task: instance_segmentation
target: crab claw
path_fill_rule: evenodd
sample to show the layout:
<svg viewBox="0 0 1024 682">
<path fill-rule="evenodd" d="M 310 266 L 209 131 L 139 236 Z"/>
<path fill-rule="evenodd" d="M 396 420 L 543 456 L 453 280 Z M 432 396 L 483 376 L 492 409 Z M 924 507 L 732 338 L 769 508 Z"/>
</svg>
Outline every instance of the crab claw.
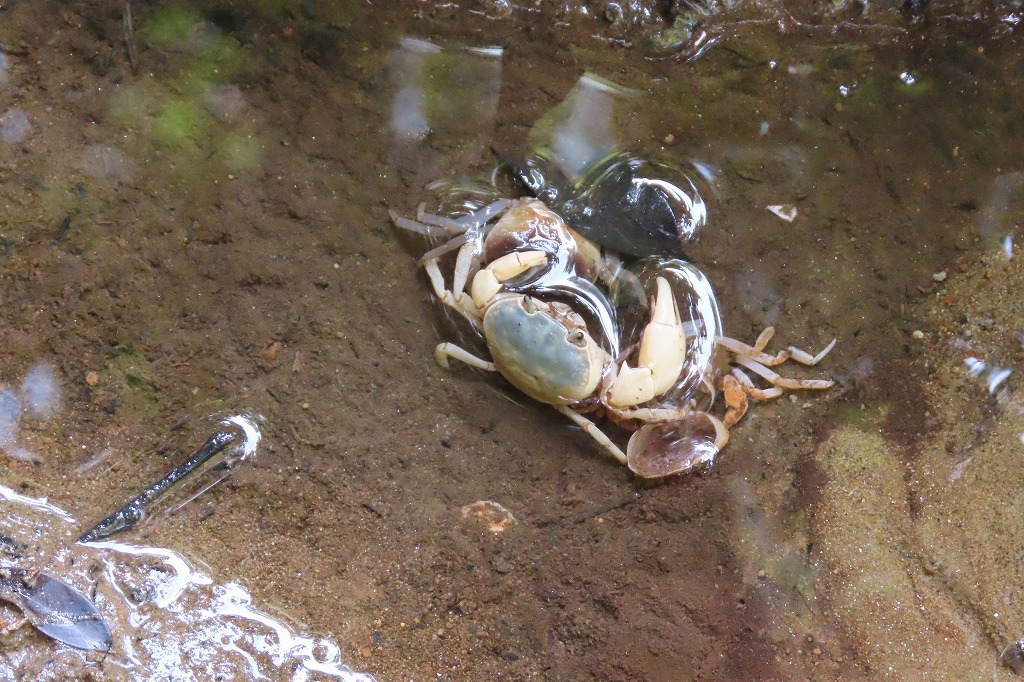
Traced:
<svg viewBox="0 0 1024 682">
<path fill-rule="evenodd" d="M 637 367 L 630 367 L 624 362 L 606 392 L 608 403 L 614 407 L 626 407 L 645 403 L 667 392 L 678 381 L 686 360 L 686 340 L 671 286 L 663 276 L 656 279 L 657 292 L 650 322 L 644 329 L 640 347 Z"/>
<path fill-rule="evenodd" d="M 712 462 L 717 454 L 728 442 L 728 429 L 720 420 L 704 412 L 693 412 L 681 421 L 668 423 L 644 425 L 631 437 L 627 446 L 627 465 L 634 473 L 644 478 L 657 478 L 689 471 Z"/>
</svg>

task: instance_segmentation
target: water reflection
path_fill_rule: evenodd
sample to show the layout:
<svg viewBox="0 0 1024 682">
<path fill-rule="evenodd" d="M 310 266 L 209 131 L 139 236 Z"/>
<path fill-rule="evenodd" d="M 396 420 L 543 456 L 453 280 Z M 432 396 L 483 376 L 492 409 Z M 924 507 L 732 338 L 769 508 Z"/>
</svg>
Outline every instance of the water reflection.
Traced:
<svg viewBox="0 0 1024 682">
<path fill-rule="evenodd" d="M 59 645 L 54 654 L 39 653 L 37 646 L 6 646 L 0 656 L 0 678 L 29 680 L 41 654 L 49 663 L 49 673 L 63 679 L 77 679 L 85 670 L 98 670 L 110 678 L 135 680 L 258 679 L 289 679 L 297 682 L 326 678 L 357 682 L 373 682 L 371 676 L 354 672 L 343 664 L 339 646 L 329 639 L 296 634 L 288 625 L 256 609 L 247 590 L 236 582 L 217 582 L 172 550 L 113 542 L 73 545 L 77 524 L 70 514 L 43 499 L 28 497 L 0 485 L 0 531 L 5 539 L 0 548 L 0 566 L 44 570 L 91 595 L 114 632 L 114 654 L 97 661 L 84 652 Z"/>
<path fill-rule="evenodd" d="M 694 241 L 707 221 L 707 208 L 696 180 L 675 161 L 641 159 L 626 153 L 616 125 L 638 93 L 592 73 L 584 73 L 562 101 L 534 123 L 528 137 L 528 154 L 499 153 L 516 186 L 503 185 L 492 177 L 493 189 L 484 189 L 485 198 L 534 196 L 559 212 L 574 228 L 597 243 L 640 258 L 650 255 L 682 256 L 682 245 Z M 493 129 L 501 87 L 501 48 L 444 48 L 426 40 L 406 37 L 390 57 L 390 70 L 394 91 L 391 103 L 392 165 L 402 173 L 447 173 L 460 162 L 448 155 L 440 168 L 441 148 L 447 146 L 479 151 Z M 466 213 L 482 208 L 486 200 L 465 205 Z M 443 206 L 438 215 L 449 215 Z"/>
<path fill-rule="evenodd" d="M 53 417 L 59 409 L 61 402 L 61 392 L 55 375 L 51 367 L 46 364 L 38 364 L 29 370 L 21 384 L 21 393 L 25 400 L 25 408 L 31 413 L 43 419 L 48 419 Z"/>
<path fill-rule="evenodd" d="M 101 143 L 87 145 L 83 153 L 82 164 L 85 171 L 88 175 L 98 178 L 108 178 L 121 181 L 127 181 L 132 177 L 133 162 L 123 153 L 115 147 Z"/>
<path fill-rule="evenodd" d="M 26 414 L 39 419 L 48 420 L 55 416 L 61 404 L 61 394 L 60 387 L 52 368 L 48 364 L 40 363 L 30 369 L 21 383 L 19 391 L 9 387 L 0 388 L 0 447 L 12 458 L 33 463 L 42 462 L 42 457 L 20 445 L 18 441 L 18 432 L 22 417 Z"/>
<path fill-rule="evenodd" d="M 13 144 L 21 141 L 27 136 L 30 131 L 31 127 L 27 113 L 21 109 L 14 108 L 6 111 L 0 117 L 0 140 L 8 144 Z"/>
<path fill-rule="evenodd" d="M 591 73 L 585 73 L 560 103 L 537 121 L 530 131 L 529 140 L 531 149 L 538 150 L 571 183 L 576 183 L 583 173 L 605 158 L 622 148 L 614 126 L 616 113 L 639 93 Z"/>
<path fill-rule="evenodd" d="M 1008 258 L 1012 256 L 1012 237 L 1010 232 L 1016 216 L 1024 209 L 1024 197 L 1020 191 L 1024 181 L 1024 172 L 1016 171 L 997 175 L 992 182 L 989 197 L 983 207 L 977 229 L 984 245 L 993 250 L 999 249 L 1006 253 Z"/>
<path fill-rule="evenodd" d="M 482 145 L 493 129 L 501 86 L 501 48 L 466 48 L 446 49 L 427 40 L 405 37 L 390 56 L 389 74 L 394 90 L 390 113 L 390 125 L 393 138 L 392 162 L 397 168 L 415 171 L 429 167 L 432 162 L 440 163 L 439 145 L 444 147 L 444 140 L 456 148 L 472 140 Z"/>
</svg>

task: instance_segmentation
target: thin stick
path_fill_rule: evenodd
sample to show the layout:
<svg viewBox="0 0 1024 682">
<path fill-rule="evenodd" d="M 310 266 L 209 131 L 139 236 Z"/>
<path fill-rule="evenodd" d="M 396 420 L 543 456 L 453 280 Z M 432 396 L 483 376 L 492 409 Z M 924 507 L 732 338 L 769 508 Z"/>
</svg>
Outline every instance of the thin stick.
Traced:
<svg viewBox="0 0 1024 682">
<path fill-rule="evenodd" d="M 139 65 L 137 46 L 134 34 L 130 4 L 130 0 L 125 0 L 123 12 L 123 33 L 129 62 L 133 73 L 137 73 Z"/>
<path fill-rule="evenodd" d="M 115 533 L 135 526 L 144 518 L 146 509 L 182 479 L 194 472 L 214 456 L 236 440 L 238 436 L 237 432 L 225 430 L 214 433 L 186 462 L 175 468 L 164 477 L 152 485 L 124 506 L 81 535 L 76 542 L 91 542 L 105 539 Z"/>
</svg>

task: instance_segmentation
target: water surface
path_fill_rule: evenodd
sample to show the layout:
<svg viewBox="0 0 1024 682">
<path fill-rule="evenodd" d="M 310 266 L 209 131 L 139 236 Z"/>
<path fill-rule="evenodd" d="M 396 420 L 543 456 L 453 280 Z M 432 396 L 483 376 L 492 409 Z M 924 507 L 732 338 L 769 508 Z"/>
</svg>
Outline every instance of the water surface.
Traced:
<svg viewBox="0 0 1024 682">
<path fill-rule="evenodd" d="M 84 526 L 128 500 L 178 462 L 156 446 L 182 413 L 248 407 L 267 417 L 263 452 L 179 513 L 130 532 L 123 542 L 178 551 L 215 585 L 240 585 L 256 609 L 341 648 L 337 660 L 381 679 L 964 679 L 1012 675 L 996 663 L 1001 648 L 1023 636 L 1018 475 L 1023 424 L 1015 392 L 1021 349 L 1019 229 L 1022 220 L 1020 54 L 1012 12 L 989 11 L 968 22 L 937 6 L 920 17 L 881 12 L 781 21 L 772 5 L 708 17 L 709 47 L 695 59 L 652 60 L 635 33 L 571 11 L 560 25 L 520 9 L 479 14 L 423 4 L 262 6 L 260 10 L 132 5 L 138 68 L 125 51 L 121 8 L 92 2 L 55 5 L 15 2 L 0 8 L 0 299 L 3 303 L 0 411 L 5 490 L 50 503 Z M 776 325 L 779 344 L 819 348 L 835 337 L 839 345 L 820 368 L 840 384 L 828 392 L 756 405 L 708 474 L 641 483 L 554 412 L 471 370 L 443 371 L 432 363 L 433 345 L 455 333 L 414 265 L 426 244 L 391 227 L 388 208 L 405 215 L 438 198 L 427 183 L 453 177 L 485 179 L 494 165 L 489 147 L 522 151 L 573 115 L 574 90 L 588 72 L 634 94 L 601 114 L 599 141 L 643 158 L 666 154 L 706 182 L 707 223 L 685 253 L 715 287 L 726 333 L 751 342 L 765 325 Z M 5 676 L 40 665 L 64 650 L 29 629 L 0 642 Z M 518 522 L 497 534 L 460 511 L 480 499 L 500 503 Z M 63 516 L 17 533 L 74 535 Z M 37 561 L 53 572 L 65 555 L 51 547 Z M 252 673 L 227 654 L 219 662 L 239 676 Z M 293 680 L 296 669 L 281 663 L 274 674 Z M 104 579 L 85 574 L 80 590 Z"/>
</svg>

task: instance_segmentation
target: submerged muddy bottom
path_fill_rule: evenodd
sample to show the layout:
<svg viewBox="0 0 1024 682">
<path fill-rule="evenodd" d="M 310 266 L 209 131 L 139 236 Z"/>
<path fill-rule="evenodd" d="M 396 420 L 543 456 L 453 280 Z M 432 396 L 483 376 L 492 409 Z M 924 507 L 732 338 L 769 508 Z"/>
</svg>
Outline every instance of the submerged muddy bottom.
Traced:
<svg viewBox="0 0 1024 682">
<path fill-rule="evenodd" d="M 271 613 L 296 632 L 339 647 L 343 664 L 381 680 L 961 679 L 1013 675 L 997 663 L 1001 649 L 1024 635 L 1019 491 L 1014 488 L 1024 426 L 1015 392 L 1024 320 L 1019 304 L 1022 146 L 1018 49 L 1009 19 L 981 37 L 966 23 L 780 32 L 773 26 L 723 23 L 723 39 L 694 62 L 656 61 L 590 37 L 586 24 L 509 36 L 506 23 L 468 17 L 452 22 L 410 5 L 320 14 L 133 5 L 139 69 L 133 71 L 123 47 L 122 10 L 97 3 L 47 4 L 0 3 L 0 297 L 3 302 L 0 427 L 8 458 L 0 476 L 3 489 L 65 509 L 70 519 L 47 529 L 71 539 L 178 464 L 162 447 L 180 416 L 242 411 L 264 416 L 263 449 L 211 492 L 124 535 L 123 542 L 180 551 L 216 584 L 241 584 L 260 613 Z M 454 333 L 415 266 L 425 244 L 392 228 L 386 211 L 412 214 L 438 178 L 487 175 L 493 165 L 488 148 L 526 149 L 587 70 L 641 94 L 603 120 L 618 147 L 645 157 L 663 153 L 709 171 L 709 225 L 686 254 L 713 282 L 728 335 L 750 341 L 766 325 L 776 325 L 780 345 L 838 346 L 818 369 L 839 382 L 832 391 L 754 405 L 709 473 L 650 483 L 638 481 L 556 413 L 471 370 L 436 368 L 432 349 Z M 66 648 L 25 627 L 0 639 L 0 677 L 147 679 L 99 655 L 75 669 Z M 416 66 L 399 50 L 403 36 L 429 36 L 440 46 L 506 47 L 501 56 L 450 49 Z M 59 575 L 67 550 L 35 539 L 34 565 L 90 591 L 89 574 Z M 492 507 L 468 507 L 481 500 L 498 503 L 516 518 L 497 533 Z M 397 116 L 396 102 L 418 98 L 423 121 Z M 5 545 L 25 540 L 12 521 L 1 536 Z M 272 675 L 299 680 L 298 667 L 281 664 Z M 792 223 L 765 209 L 775 205 L 797 210 Z M 489 106 L 457 108 L 466 95 Z M 4 625 L 19 615 L 3 605 Z"/>
</svg>

